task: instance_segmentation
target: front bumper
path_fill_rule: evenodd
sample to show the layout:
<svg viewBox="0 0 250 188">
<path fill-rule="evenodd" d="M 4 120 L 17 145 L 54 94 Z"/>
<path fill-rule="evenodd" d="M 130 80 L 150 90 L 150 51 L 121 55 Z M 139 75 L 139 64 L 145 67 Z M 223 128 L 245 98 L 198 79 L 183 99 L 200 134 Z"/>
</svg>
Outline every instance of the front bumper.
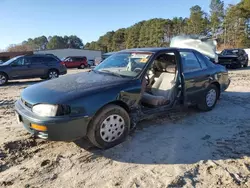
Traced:
<svg viewBox="0 0 250 188">
<path fill-rule="evenodd" d="M 228 89 L 229 86 L 231 82 L 231 80 L 229 77 L 228 80 L 223 84 L 221 84 L 221 92 L 223 92 Z"/>
<path fill-rule="evenodd" d="M 60 75 L 64 75 L 67 74 L 67 69 L 66 69 L 62 71 L 60 71 Z"/>
<path fill-rule="evenodd" d="M 71 141 L 76 140 L 85 136 L 86 136 L 87 132 L 87 127 L 91 118 L 87 117 L 73 117 L 69 116 L 51 117 L 40 117 L 34 114 L 29 108 L 24 105 L 20 99 L 15 103 L 15 110 L 19 119 L 27 131 L 34 135 L 38 136 L 38 137 L 50 140 L 57 141 Z M 44 132 L 36 130 L 31 128 L 31 124 L 35 124 L 42 125 L 47 127 L 47 131 Z"/>
</svg>

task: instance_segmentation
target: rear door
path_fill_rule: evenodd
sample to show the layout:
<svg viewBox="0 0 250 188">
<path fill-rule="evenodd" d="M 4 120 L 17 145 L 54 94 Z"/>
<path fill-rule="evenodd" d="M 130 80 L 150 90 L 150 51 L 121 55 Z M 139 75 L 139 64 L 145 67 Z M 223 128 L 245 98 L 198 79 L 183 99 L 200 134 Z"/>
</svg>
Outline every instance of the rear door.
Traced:
<svg viewBox="0 0 250 188">
<path fill-rule="evenodd" d="M 80 67 L 80 66 L 82 63 L 82 58 L 80 57 L 73 57 L 74 67 L 76 68 Z"/>
<path fill-rule="evenodd" d="M 187 102 L 195 103 L 197 101 L 202 97 L 209 83 L 211 78 L 210 73 L 206 64 L 202 58 L 204 58 L 202 55 L 191 50 L 181 50 L 180 53 L 183 70 L 183 74 L 185 82 L 185 88 L 186 98 Z"/>
<path fill-rule="evenodd" d="M 33 77 L 37 77 L 44 76 L 46 72 L 45 73 L 46 69 L 45 71 L 46 68 L 45 61 L 44 57 L 38 57 L 34 56 L 32 57 L 33 56 L 29 57 L 30 66 L 29 67 L 30 73 L 32 76 Z"/>
</svg>

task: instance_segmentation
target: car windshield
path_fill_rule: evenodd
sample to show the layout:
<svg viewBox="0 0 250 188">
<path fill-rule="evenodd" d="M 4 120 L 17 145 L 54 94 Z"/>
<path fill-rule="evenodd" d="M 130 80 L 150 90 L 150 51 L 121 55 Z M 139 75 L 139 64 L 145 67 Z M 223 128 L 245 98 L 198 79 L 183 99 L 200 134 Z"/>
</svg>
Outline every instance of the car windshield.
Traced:
<svg viewBox="0 0 250 188">
<path fill-rule="evenodd" d="M 143 69 L 148 62 L 150 58 L 152 55 L 152 53 L 142 52 L 125 52 L 123 53 L 117 53 L 111 56 L 106 59 L 93 70 L 95 71 L 109 73 L 114 75 L 121 76 L 132 77 L 136 77 Z"/>
<path fill-rule="evenodd" d="M 223 53 L 223 55 L 236 55 L 240 52 L 237 50 L 225 50 Z"/>
<path fill-rule="evenodd" d="M 4 65 L 8 65 L 20 57 L 22 56 L 18 56 L 16 57 L 15 57 L 1 64 Z"/>
</svg>

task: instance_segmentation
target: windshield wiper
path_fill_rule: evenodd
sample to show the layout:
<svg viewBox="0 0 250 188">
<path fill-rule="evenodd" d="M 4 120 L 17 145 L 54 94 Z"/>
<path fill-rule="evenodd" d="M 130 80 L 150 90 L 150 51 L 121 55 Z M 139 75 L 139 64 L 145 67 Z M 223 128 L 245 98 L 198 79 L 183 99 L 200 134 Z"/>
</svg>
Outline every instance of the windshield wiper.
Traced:
<svg viewBox="0 0 250 188">
<path fill-rule="evenodd" d="M 118 73 L 107 70 L 102 70 L 99 72 L 104 72 L 109 73 L 116 76 L 121 77 L 123 76 L 119 74 Z"/>
</svg>

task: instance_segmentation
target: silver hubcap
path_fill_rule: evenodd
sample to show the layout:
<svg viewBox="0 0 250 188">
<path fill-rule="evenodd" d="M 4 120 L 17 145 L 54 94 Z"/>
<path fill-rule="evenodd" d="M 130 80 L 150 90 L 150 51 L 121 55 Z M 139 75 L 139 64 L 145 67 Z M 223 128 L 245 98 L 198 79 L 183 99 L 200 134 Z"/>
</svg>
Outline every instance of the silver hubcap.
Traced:
<svg viewBox="0 0 250 188">
<path fill-rule="evenodd" d="M 81 64 L 81 68 L 84 68 L 86 66 L 82 65 Z"/>
<path fill-rule="evenodd" d="M 7 83 L 6 82 L 6 77 L 2 75 L 0 75 L 0 85 Z"/>
<path fill-rule="evenodd" d="M 53 71 L 49 73 L 49 78 L 54 79 L 52 78 L 57 78 L 58 76 L 57 72 Z"/>
<path fill-rule="evenodd" d="M 106 142 L 112 142 L 118 139 L 123 133 L 125 129 L 125 123 L 123 118 L 119 115 L 110 115 L 102 122 L 100 130 L 100 134 L 102 139 Z"/>
<path fill-rule="evenodd" d="M 217 96 L 215 89 L 210 89 L 206 96 L 206 102 L 208 107 L 211 107 L 215 104 Z"/>
</svg>

